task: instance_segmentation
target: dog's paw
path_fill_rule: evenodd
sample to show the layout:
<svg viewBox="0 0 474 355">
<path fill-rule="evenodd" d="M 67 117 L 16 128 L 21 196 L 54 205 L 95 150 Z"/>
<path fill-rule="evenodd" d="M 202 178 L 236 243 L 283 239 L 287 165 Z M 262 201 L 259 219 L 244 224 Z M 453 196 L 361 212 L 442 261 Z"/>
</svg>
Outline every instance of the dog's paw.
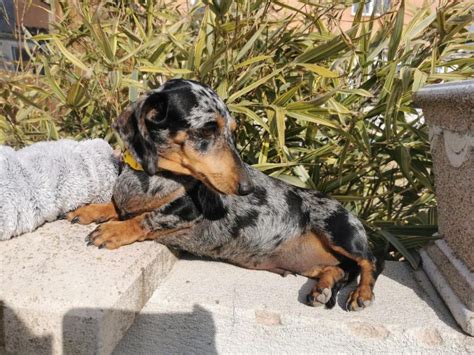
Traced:
<svg viewBox="0 0 474 355">
<path fill-rule="evenodd" d="M 349 296 L 346 305 L 346 309 L 349 311 L 359 311 L 371 305 L 375 299 L 375 295 L 369 287 L 359 287 L 353 291 Z"/>
<path fill-rule="evenodd" d="M 139 240 L 144 240 L 144 231 L 138 226 L 136 221 L 132 219 L 133 220 L 119 221 L 112 221 L 100 225 L 87 236 L 85 240 L 88 246 L 93 244 L 99 248 L 116 249 L 124 245 L 127 245 Z"/>
<path fill-rule="evenodd" d="M 311 306 L 325 305 L 331 298 L 332 294 L 332 292 L 330 288 L 323 288 L 315 287 L 307 297 L 307 304 Z"/>
<path fill-rule="evenodd" d="M 73 223 L 77 223 L 85 225 L 93 223 L 103 223 L 107 221 L 117 219 L 117 214 L 114 207 L 112 203 L 108 204 L 92 204 L 81 207 L 73 211 L 66 214 L 65 217 L 69 222 Z"/>
</svg>

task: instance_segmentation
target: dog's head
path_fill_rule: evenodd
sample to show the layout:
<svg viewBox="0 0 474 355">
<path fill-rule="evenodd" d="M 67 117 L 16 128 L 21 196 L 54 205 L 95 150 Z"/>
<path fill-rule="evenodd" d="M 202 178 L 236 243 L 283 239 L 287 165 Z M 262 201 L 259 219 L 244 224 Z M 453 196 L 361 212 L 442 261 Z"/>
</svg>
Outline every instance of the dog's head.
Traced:
<svg viewBox="0 0 474 355">
<path fill-rule="evenodd" d="M 120 135 L 128 149 L 149 175 L 154 175 L 159 167 L 179 174 L 191 175 L 219 193 L 246 195 L 253 191 L 253 186 L 245 167 L 236 150 L 233 137 L 236 124 L 222 101 L 212 89 L 195 81 L 176 79 L 167 82 L 157 89 L 149 92 L 127 107 L 114 123 L 113 127 Z"/>
</svg>

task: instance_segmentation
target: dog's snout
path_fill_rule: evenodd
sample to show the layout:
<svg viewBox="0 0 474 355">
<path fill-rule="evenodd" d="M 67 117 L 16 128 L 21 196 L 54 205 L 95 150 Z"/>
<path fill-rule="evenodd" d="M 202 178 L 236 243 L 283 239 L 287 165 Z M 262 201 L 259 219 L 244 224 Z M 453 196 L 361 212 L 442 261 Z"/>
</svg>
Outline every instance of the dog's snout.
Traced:
<svg viewBox="0 0 474 355">
<path fill-rule="evenodd" d="M 254 190 L 254 185 L 249 181 L 241 181 L 238 186 L 238 194 L 242 196 L 251 194 Z"/>
</svg>

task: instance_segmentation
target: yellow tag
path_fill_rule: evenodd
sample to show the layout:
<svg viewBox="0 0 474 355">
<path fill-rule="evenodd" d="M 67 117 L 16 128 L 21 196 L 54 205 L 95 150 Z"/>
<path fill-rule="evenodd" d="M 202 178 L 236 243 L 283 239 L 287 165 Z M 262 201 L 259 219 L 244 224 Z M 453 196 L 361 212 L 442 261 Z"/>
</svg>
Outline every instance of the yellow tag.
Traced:
<svg viewBox="0 0 474 355">
<path fill-rule="evenodd" d="M 128 150 L 126 150 L 123 154 L 123 161 L 133 169 L 139 171 L 143 171 L 143 169 L 141 165 L 136 161 Z"/>
</svg>

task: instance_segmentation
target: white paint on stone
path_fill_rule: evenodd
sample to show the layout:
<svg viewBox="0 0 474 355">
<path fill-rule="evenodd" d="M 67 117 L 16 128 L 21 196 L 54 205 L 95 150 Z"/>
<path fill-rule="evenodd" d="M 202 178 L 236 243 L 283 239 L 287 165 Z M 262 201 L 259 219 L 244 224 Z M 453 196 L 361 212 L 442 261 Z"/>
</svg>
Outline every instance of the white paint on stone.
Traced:
<svg viewBox="0 0 474 355">
<path fill-rule="evenodd" d="M 432 151 L 436 146 L 439 139 L 443 139 L 446 155 L 451 166 L 458 168 L 471 158 L 474 147 L 474 135 L 467 133 L 463 134 L 442 128 L 433 124 L 429 130 L 429 134 Z"/>
</svg>

